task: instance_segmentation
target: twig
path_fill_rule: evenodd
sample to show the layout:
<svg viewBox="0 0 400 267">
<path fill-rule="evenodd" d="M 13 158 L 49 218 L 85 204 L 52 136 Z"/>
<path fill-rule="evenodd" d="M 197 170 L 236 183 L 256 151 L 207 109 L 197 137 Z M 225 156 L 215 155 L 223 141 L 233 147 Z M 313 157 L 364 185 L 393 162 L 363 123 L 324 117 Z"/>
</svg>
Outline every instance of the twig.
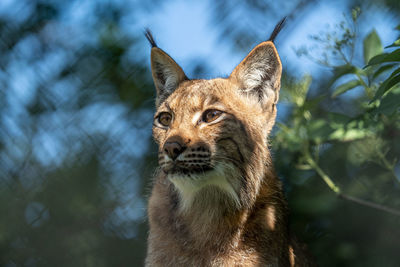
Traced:
<svg viewBox="0 0 400 267">
<path fill-rule="evenodd" d="M 400 216 L 400 211 L 383 205 L 368 201 L 354 197 L 341 193 L 339 193 L 337 197 L 342 198 L 356 203 L 362 205 L 376 209 L 395 215 Z"/>
<path fill-rule="evenodd" d="M 383 211 L 389 213 L 393 215 L 400 216 L 400 210 L 398 210 L 379 204 L 369 201 L 365 200 L 345 194 L 342 193 L 340 189 L 333 181 L 320 167 L 310 155 L 311 154 L 307 153 L 306 154 L 307 161 L 312 168 L 317 172 L 332 191 L 340 198 L 368 207 Z"/>
<path fill-rule="evenodd" d="M 340 189 L 333 181 L 319 166 L 309 154 L 306 155 L 309 165 L 321 176 L 321 177 L 329 187 L 331 190 L 337 194 L 341 194 L 341 190 Z"/>
</svg>

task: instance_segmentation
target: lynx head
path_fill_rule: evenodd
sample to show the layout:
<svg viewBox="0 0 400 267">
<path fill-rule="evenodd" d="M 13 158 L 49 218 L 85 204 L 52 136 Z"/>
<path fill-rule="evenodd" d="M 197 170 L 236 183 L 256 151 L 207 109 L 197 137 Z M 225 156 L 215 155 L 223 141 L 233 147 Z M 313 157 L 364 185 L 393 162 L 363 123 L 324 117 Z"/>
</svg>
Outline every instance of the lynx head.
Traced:
<svg viewBox="0 0 400 267">
<path fill-rule="evenodd" d="M 157 110 L 154 116 L 153 135 L 159 146 L 159 165 L 166 178 L 171 181 L 180 196 L 180 206 L 184 211 L 195 205 L 202 207 L 212 203 L 215 207 L 217 203 L 230 209 L 235 209 L 253 204 L 270 162 L 267 137 L 274 124 L 276 115 L 276 105 L 278 100 L 282 68 L 278 53 L 272 41 L 263 42 L 256 46 L 233 71 L 228 78 L 220 78 L 208 80 L 189 80 L 181 67 L 167 54 L 156 45 L 150 33 L 147 31 L 147 37 L 152 45 L 151 56 L 151 64 L 152 74 L 157 92 L 156 105 Z M 280 28 L 274 30 L 275 35 Z"/>
</svg>

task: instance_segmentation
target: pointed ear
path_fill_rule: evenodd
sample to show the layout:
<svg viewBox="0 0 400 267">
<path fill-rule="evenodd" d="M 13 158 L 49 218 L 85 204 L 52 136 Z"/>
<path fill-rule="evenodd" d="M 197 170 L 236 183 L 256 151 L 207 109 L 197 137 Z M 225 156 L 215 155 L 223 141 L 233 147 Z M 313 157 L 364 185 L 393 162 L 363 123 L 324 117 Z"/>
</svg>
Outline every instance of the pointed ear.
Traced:
<svg viewBox="0 0 400 267">
<path fill-rule="evenodd" d="M 258 98 L 264 109 L 271 104 L 276 104 L 278 100 L 282 68 L 281 62 L 277 51 L 274 45 L 270 40 L 266 42 L 263 42 L 255 47 L 247 56 L 233 71 L 230 77 L 236 80 L 240 84 L 242 92 L 247 95 L 251 95 Z"/>
<path fill-rule="evenodd" d="M 156 106 L 158 107 L 178 86 L 182 81 L 188 79 L 180 66 L 166 53 L 162 50 L 157 47 L 153 47 L 151 51 L 151 66 L 152 74 L 155 86 L 157 91 Z"/>
</svg>

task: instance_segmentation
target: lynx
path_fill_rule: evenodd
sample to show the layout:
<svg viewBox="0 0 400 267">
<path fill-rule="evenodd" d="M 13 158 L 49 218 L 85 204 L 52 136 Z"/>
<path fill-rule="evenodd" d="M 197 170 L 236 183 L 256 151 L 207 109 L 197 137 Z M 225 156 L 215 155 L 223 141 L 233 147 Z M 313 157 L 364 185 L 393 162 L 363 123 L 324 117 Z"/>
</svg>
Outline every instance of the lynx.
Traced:
<svg viewBox="0 0 400 267">
<path fill-rule="evenodd" d="M 233 71 L 228 78 L 220 78 L 208 80 L 192 80 L 187 77 L 181 67 L 166 53 L 158 48 L 149 30 L 145 35 L 152 45 L 151 54 L 151 69 L 157 93 L 153 130 L 153 136 L 159 146 L 158 158 L 159 164 L 148 205 L 148 213 L 150 228 L 146 266 L 314 266 L 302 246 L 289 234 L 288 223 L 288 208 L 282 189 L 282 185 L 274 171 L 268 146 L 268 136 L 275 122 L 282 69 L 281 62 L 273 41 L 280 30 L 284 19 L 275 28 L 269 40 L 258 44 Z"/>
</svg>

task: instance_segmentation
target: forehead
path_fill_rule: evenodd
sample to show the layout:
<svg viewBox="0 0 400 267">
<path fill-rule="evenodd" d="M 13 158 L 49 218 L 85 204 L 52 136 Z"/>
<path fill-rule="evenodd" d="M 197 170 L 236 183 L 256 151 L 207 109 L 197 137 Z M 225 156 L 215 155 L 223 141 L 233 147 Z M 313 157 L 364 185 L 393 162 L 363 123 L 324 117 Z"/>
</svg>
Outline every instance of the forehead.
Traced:
<svg viewBox="0 0 400 267">
<path fill-rule="evenodd" d="M 207 106 L 220 103 L 223 101 L 223 98 L 230 94 L 230 82 L 226 79 L 214 79 L 212 80 L 196 80 L 186 81 L 181 84 L 167 99 L 162 106 L 165 105 L 173 109 L 177 107 L 185 106 L 185 109 L 189 108 L 195 110 L 200 110 Z"/>
</svg>

